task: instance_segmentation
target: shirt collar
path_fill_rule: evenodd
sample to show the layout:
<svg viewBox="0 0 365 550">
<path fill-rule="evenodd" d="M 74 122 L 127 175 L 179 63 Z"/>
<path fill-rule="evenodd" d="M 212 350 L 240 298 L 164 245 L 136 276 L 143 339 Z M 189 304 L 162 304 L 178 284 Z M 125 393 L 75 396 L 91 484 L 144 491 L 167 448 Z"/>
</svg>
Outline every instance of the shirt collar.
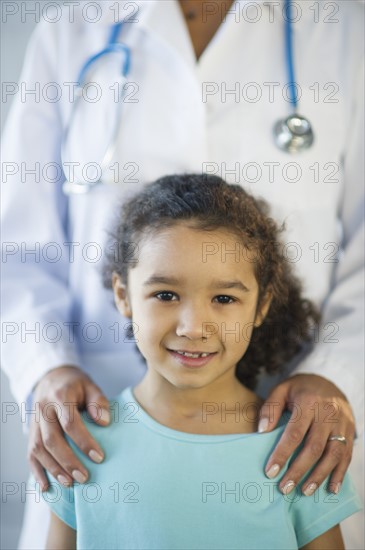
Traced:
<svg viewBox="0 0 365 550">
<path fill-rule="evenodd" d="M 178 0 L 105 0 L 100 5 L 102 9 L 99 24 L 110 27 L 116 23 L 129 20 L 130 25 L 137 25 L 139 29 L 146 28 L 153 30 L 155 19 L 160 17 L 162 5 L 166 2 L 178 2 Z M 266 18 L 270 9 L 273 18 L 283 20 L 282 12 L 285 0 L 279 0 L 275 1 L 269 0 L 256 0 L 253 4 L 251 0 L 234 0 L 235 7 L 231 6 L 231 13 L 226 17 L 234 17 L 234 9 L 242 14 L 236 17 L 242 17 L 243 10 L 252 8 L 252 4 L 256 5 L 259 11 L 265 12 Z M 308 10 L 303 10 L 301 2 L 296 3 L 302 11 L 300 19 L 306 18 Z M 297 26 L 294 22 L 292 26 L 292 31 L 295 32 Z"/>
<path fill-rule="evenodd" d="M 178 2 L 178 0 L 116 0 L 105 0 L 100 4 L 102 9 L 100 23 L 104 25 L 112 25 L 122 21 L 126 21 L 129 16 L 132 21 L 137 23 L 142 26 L 149 26 L 149 20 L 155 9 L 161 7 L 157 4 L 162 4 L 166 2 Z M 272 10 L 274 6 L 276 11 L 282 8 L 277 3 L 265 0 L 256 0 L 255 4 L 263 5 L 260 9 L 270 9 L 268 4 L 273 3 Z M 235 0 L 233 4 L 240 5 L 234 9 L 241 10 L 244 9 L 246 4 L 249 6 L 253 2 L 250 0 Z M 282 4 L 285 0 L 277 0 Z M 88 0 L 84 0 L 86 3 Z"/>
</svg>

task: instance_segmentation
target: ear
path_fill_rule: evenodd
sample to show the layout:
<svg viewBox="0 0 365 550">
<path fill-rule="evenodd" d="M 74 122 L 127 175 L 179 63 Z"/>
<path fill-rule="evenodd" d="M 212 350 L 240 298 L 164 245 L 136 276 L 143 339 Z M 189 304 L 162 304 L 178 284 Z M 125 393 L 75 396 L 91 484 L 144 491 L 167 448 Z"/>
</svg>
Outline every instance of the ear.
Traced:
<svg viewBox="0 0 365 550">
<path fill-rule="evenodd" d="M 258 328 L 263 323 L 268 312 L 271 304 L 272 298 L 272 294 L 270 290 L 267 290 L 265 296 L 261 299 L 261 303 L 256 314 L 254 325 L 255 328 Z"/>
<path fill-rule="evenodd" d="M 132 318 L 132 313 L 128 297 L 126 285 L 122 281 L 121 277 L 115 272 L 113 272 L 112 277 L 112 284 L 114 295 L 114 297 L 117 308 L 122 315 L 129 318 Z"/>
</svg>

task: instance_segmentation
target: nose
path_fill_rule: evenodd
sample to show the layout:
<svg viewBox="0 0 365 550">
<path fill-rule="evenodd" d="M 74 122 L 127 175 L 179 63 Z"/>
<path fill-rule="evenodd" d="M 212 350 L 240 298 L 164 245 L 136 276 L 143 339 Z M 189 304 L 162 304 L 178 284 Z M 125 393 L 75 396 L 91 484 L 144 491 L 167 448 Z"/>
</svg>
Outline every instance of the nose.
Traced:
<svg viewBox="0 0 365 550">
<path fill-rule="evenodd" d="M 200 304 L 189 303 L 180 309 L 176 329 L 176 336 L 185 337 L 191 340 L 206 340 L 206 335 L 204 331 L 204 328 L 209 320 L 205 308 Z"/>
</svg>

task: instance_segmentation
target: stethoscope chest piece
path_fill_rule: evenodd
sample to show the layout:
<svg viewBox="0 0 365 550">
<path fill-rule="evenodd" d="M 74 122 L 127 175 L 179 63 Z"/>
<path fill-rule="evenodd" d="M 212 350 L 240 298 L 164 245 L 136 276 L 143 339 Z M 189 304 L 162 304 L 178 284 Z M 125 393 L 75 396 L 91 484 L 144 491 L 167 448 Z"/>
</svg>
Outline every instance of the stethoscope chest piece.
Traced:
<svg viewBox="0 0 365 550">
<path fill-rule="evenodd" d="M 297 153 L 310 148 L 314 140 L 314 136 L 310 122 L 306 118 L 294 113 L 283 120 L 279 120 L 274 126 L 274 133 L 276 145 L 283 150 L 290 153 Z"/>
</svg>

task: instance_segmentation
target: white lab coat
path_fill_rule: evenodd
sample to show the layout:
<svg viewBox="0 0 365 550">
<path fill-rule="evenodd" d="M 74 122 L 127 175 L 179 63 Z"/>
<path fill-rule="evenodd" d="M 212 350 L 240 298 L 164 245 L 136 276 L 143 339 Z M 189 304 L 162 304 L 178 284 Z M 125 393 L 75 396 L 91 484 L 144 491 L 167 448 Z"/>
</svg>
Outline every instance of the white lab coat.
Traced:
<svg viewBox="0 0 365 550">
<path fill-rule="evenodd" d="M 332 380 L 350 399 L 360 433 L 363 425 L 363 154 L 364 146 L 363 123 L 363 2 L 352 1 L 336 2 L 337 13 L 320 3 L 318 12 L 307 2 L 296 2 L 298 19 L 293 25 L 295 76 L 302 92 L 298 111 L 310 119 L 316 136 L 313 148 L 294 156 L 279 150 L 273 142 L 272 129 L 276 119 L 290 115 L 290 103 L 284 97 L 288 80 L 285 63 L 282 7 L 273 2 L 237 2 L 197 63 L 179 7 L 174 1 L 141 2 L 100 2 L 101 17 L 98 23 L 86 22 L 80 5 L 71 24 L 67 9 L 58 23 L 41 22 L 32 37 L 20 82 L 31 88 L 40 83 L 40 102 L 16 94 L 3 139 L 7 176 L 2 186 L 3 210 L 3 240 L 8 243 L 3 268 L 3 316 L 6 339 L 2 362 L 17 400 L 26 401 L 37 381 L 51 368 L 70 363 L 84 368 L 110 397 L 143 376 L 144 368 L 132 344 L 124 341 L 124 321 L 113 307 L 111 294 L 103 289 L 100 276 L 101 254 L 116 202 L 126 192 L 132 192 L 143 184 L 170 173 L 207 170 L 241 185 L 270 202 L 274 218 L 286 224 L 287 256 L 304 282 L 305 294 L 323 308 L 322 328 L 314 351 L 296 366 L 296 372 L 317 373 Z M 120 18 L 137 6 L 136 21 L 125 25 L 119 38 L 132 48 L 131 80 L 137 101 L 124 104 L 118 142 L 111 165 L 118 161 L 121 181 L 118 185 L 98 186 L 90 194 L 65 197 L 61 191 L 62 175 L 55 184 L 50 163 L 61 164 L 60 142 L 70 114 L 69 90 L 85 61 L 105 46 L 118 4 Z M 106 131 L 103 117 L 97 115 L 97 108 L 79 141 Z M 94 160 L 83 153 L 76 142 L 72 160 L 82 164 Z M 57 82 L 62 92 L 61 100 L 51 103 L 49 82 Z M 24 168 L 34 168 L 39 161 L 39 177 L 24 173 Z M 113 171 L 108 169 L 105 179 L 112 181 Z M 116 81 L 116 72 L 110 75 L 112 84 Z M 25 255 L 27 247 L 37 253 Z M 77 324 L 73 333 L 68 323 Z"/>
</svg>

